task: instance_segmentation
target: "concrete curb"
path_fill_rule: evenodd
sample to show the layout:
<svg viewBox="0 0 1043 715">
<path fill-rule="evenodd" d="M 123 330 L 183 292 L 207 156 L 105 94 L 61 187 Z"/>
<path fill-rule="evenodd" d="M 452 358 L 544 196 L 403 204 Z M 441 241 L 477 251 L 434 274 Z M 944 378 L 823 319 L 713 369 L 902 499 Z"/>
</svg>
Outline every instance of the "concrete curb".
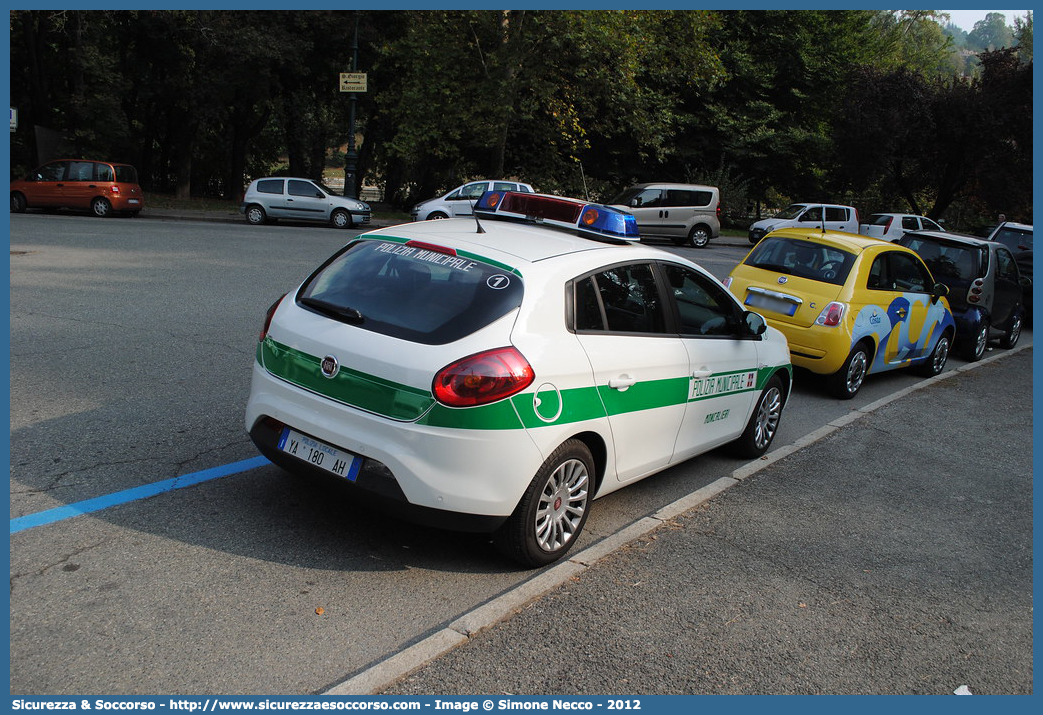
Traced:
<svg viewBox="0 0 1043 715">
<path fill-rule="evenodd" d="M 1022 345 L 920 382 L 851 412 L 781 448 L 776 449 L 757 460 L 733 471 L 731 477 L 724 477 L 681 498 L 590 546 L 454 620 L 444 628 L 322 693 L 329 695 L 373 695 L 446 653 L 465 643 L 473 636 L 496 625 L 539 598 L 578 577 L 600 560 L 663 526 L 666 522 L 699 506 L 750 476 L 876 411 L 916 391 L 932 386 L 959 374 L 1030 348 Z"/>
</svg>

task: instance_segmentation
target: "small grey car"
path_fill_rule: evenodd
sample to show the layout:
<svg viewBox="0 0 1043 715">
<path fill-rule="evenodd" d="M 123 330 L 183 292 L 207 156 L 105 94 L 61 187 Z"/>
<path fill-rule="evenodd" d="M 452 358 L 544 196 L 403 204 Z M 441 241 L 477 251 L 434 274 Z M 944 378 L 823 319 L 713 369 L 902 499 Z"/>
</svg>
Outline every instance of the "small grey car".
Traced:
<svg viewBox="0 0 1043 715">
<path fill-rule="evenodd" d="M 329 223 L 334 227 L 342 229 L 368 225 L 371 217 L 370 205 L 353 198 L 337 195 L 321 183 L 309 179 L 288 177 L 267 177 L 252 181 L 248 187 L 239 209 L 249 224 L 260 225 L 280 219 Z"/>
</svg>

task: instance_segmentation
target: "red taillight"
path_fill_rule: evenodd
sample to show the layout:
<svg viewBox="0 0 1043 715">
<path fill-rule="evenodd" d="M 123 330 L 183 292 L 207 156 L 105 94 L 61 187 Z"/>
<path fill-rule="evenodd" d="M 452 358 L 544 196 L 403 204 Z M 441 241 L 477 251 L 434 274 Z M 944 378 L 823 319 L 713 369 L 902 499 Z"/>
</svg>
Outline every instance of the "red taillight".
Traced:
<svg viewBox="0 0 1043 715">
<path fill-rule="evenodd" d="M 286 293 L 270 306 L 266 313 L 266 314 L 262 329 L 259 336 L 259 341 L 263 342 L 266 337 L 270 327 L 271 322 L 275 313 L 281 302 L 285 297 Z"/>
<path fill-rule="evenodd" d="M 486 404 L 509 397 L 528 387 L 534 381 L 534 371 L 522 354 L 513 347 L 505 347 L 469 356 L 445 367 L 436 374 L 433 381 L 433 394 L 439 402 L 452 407 L 468 407 Z"/>
<path fill-rule="evenodd" d="M 825 307 L 816 320 L 816 324 L 828 327 L 834 327 L 840 324 L 844 311 L 844 303 L 832 302 Z"/>
<path fill-rule="evenodd" d="M 716 208 L 716 215 L 719 221 L 722 211 L 721 207 L 720 202 L 718 202 Z"/>
<path fill-rule="evenodd" d="M 981 299 L 981 295 L 983 291 L 984 283 L 983 279 L 979 278 L 973 281 L 969 290 L 967 300 L 971 303 L 978 303 Z"/>
<path fill-rule="evenodd" d="M 884 226 L 883 233 L 886 234 L 890 227 L 894 219 L 894 217 L 890 217 Z"/>
</svg>

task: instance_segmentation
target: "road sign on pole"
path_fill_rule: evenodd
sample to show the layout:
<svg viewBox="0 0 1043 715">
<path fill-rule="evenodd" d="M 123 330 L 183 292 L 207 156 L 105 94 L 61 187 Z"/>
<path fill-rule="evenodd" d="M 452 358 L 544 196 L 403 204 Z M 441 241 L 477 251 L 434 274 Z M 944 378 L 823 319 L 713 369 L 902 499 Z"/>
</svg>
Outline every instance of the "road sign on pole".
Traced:
<svg viewBox="0 0 1043 715">
<path fill-rule="evenodd" d="M 340 75 L 340 92 L 367 92 L 367 73 L 363 72 L 342 72 Z"/>
</svg>

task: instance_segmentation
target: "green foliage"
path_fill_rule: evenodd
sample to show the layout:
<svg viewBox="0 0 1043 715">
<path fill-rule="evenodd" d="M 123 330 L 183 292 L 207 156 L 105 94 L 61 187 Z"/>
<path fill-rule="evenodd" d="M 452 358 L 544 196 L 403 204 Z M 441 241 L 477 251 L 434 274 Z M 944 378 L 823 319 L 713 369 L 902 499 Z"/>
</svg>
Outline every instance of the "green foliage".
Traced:
<svg viewBox="0 0 1043 715">
<path fill-rule="evenodd" d="M 1009 28 L 996 12 L 971 33 L 959 33 L 937 11 L 759 11 L 419 11 L 81 11 L 17 10 L 10 13 L 12 106 L 19 108 L 22 128 L 11 137 L 12 167 L 24 170 L 56 153 L 114 158 L 136 163 L 147 191 L 235 199 L 247 179 L 276 171 L 318 177 L 328 163 L 341 165 L 353 108 L 358 142 L 358 176 L 399 208 L 475 177 L 518 177 L 542 191 L 609 199 L 630 182 L 660 180 L 696 181 L 720 186 L 727 219 L 739 225 L 756 206 L 794 200 L 847 199 L 940 212 L 953 202 L 1025 204 L 1019 191 L 1031 184 L 1031 13 Z M 368 73 L 368 92 L 351 97 L 338 91 L 337 75 L 350 69 L 357 26 L 360 70 Z M 977 41 L 1018 43 L 1016 53 L 971 55 L 964 48 L 973 36 Z M 47 144 L 37 126 L 51 130 L 61 141 Z M 982 159 L 1002 156 L 1004 167 Z"/>
</svg>

